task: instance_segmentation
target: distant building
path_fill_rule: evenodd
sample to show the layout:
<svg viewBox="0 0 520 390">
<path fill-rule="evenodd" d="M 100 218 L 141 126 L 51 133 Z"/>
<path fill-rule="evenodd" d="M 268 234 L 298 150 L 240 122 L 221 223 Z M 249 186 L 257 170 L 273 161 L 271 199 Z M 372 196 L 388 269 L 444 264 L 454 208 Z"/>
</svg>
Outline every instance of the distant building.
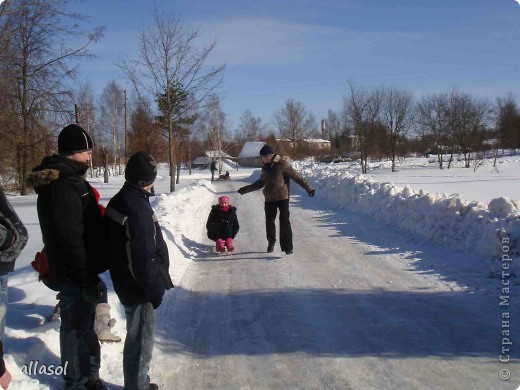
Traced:
<svg viewBox="0 0 520 390">
<path fill-rule="evenodd" d="M 331 147 L 331 143 L 329 140 L 323 139 L 304 139 L 303 142 L 303 146 L 307 149 L 312 153 L 313 152 L 324 153 L 322 152 L 330 153 Z"/>
<path fill-rule="evenodd" d="M 224 152 L 220 151 L 210 151 L 204 151 L 204 156 L 200 156 L 196 158 L 192 163 L 192 167 L 197 168 L 208 168 L 212 160 L 227 160 L 231 161 L 235 159 L 235 158 Z"/>
<path fill-rule="evenodd" d="M 299 141 L 294 141 L 287 139 L 276 139 L 276 145 L 270 145 L 273 149 L 275 153 L 284 156 L 292 156 L 292 149 L 296 146 L 299 151 L 304 153 L 302 157 L 329 154 L 331 150 L 331 143 L 329 140 L 321 139 L 306 139 Z M 238 161 L 241 166 L 250 167 L 262 167 L 262 162 L 259 156 L 260 150 L 266 143 L 264 142 L 253 141 L 245 143 L 238 157 Z M 298 153 L 297 158 L 302 154 Z"/>
<path fill-rule="evenodd" d="M 254 141 L 250 141 L 245 143 L 243 147 L 238 156 L 238 161 L 239 165 L 246 167 L 261 167 L 262 163 L 260 157 L 260 150 L 265 144 L 265 142 Z"/>
</svg>

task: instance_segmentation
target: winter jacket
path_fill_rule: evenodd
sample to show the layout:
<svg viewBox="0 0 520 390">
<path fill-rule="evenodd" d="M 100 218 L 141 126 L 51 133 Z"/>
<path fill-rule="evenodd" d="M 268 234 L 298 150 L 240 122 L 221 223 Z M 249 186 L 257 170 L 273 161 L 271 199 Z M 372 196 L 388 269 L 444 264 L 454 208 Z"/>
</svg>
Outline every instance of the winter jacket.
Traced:
<svg viewBox="0 0 520 390">
<path fill-rule="evenodd" d="M 263 165 L 260 178 L 252 184 L 243 187 L 239 189 L 240 194 L 244 194 L 263 188 L 263 193 L 265 198 L 265 202 L 272 202 L 289 199 L 290 191 L 290 179 L 292 179 L 308 192 L 312 191 L 313 189 L 310 185 L 290 164 L 285 157 L 283 158 L 279 155 L 275 155 L 271 161 Z"/>
<path fill-rule="evenodd" d="M 0 377 L 4 375 L 6 371 L 6 370 L 5 362 L 3 358 L 4 356 L 3 343 L 0 339 Z"/>
<path fill-rule="evenodd" d="M 26 178 L 26 185 L 33 187 L 38 196 L 37 208 L 43 241 L 48 257 L 51 281 L 71 281 L 83 284 L 89 284 L 97 280 L 97 274 L 107 269 L 107 239 L 105 226 L 93 190 L 83 176 L 89 167 L 81 163 L 60 155 L 52 155 L 44 158 L 40 166 L 36 167 Z"/>
<path fill-rule="evenodd" d="M 108 203 L 105 213 L 105 218 L 108 222 L 110 243 L 110 273 L 115 291 L 123 305 L 132 305 L 149 302 L 156 308 L 160 305 L 165 291 L 173 287 L 169 272 L 169 256 L 167 246 L 163 238 L 160 226 L 149 202 L 150 193 L 142 188 L 130 183 L 126 182 L 122 188 Z"/>
<path fill-rule="evenodd" d="M 28 234 L 26 229 L 6 197 L 1 187 L 0 189 L 0 275 L 5 274 L 14 270 L 15 262 L 28 241 Z"/>
<path fill-rule="evenodd" d="M 239 230 L 239 224 L 236 212 L 236 208 L 231 206 L 227 211 L 221 210 L 218 204 L 217 205 L 213 205 L 207 220 L 206 226 L 208 238 L 214 241 L 220 238 L 225 239 L 230 237 L 234 239 Z"/>
</svg>

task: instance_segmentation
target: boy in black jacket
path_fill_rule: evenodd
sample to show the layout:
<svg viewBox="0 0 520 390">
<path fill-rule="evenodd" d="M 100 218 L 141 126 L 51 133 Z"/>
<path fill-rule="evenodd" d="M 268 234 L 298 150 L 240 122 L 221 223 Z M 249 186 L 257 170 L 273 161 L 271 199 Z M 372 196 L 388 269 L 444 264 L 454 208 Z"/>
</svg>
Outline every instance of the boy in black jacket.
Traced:
<svg viewBox="0 0 520 390">
<path fill-rule="evenodd" d="M 26 184 L 32 186 L 38 195 L 37 204 L 38 217 L 49 264 L 50 277 L 45 284 L 60 293 L 61 324 L 60 329 L 60 350 L 62 366 L 69 365 L 64 371 L 65 389 L 107 389 L 99 378 L 100 360 L 100 346 L 94 327 L 96 305 L 99 298 L 99 273 L 106 270 L 106 247 L 103 243 L 106 237 L 103 233 L 103 220 L 92 188 L 83 176 L 88 169 L 94 143 L 92 137 L 80 126 L 72 124 L 65 127 L 60 133 L 58 139 L 58 154 L 45 157 L 42 162 L 26 179 Z"/>
<path fill-rule="evenodd" d="M 216 250 L 219 252 L 225 252 L 227 246 L 228 253 L 234 251 L 234 239 L 239 230 L 239 224 L 236 212 L 236 208 L 231 206 L 229 203 L 229 197 L 225 195 L 218 198 L 218 204 L 212 206 L 206 225 L 208 238 L 216 242 Z"/>
<path fill-rule="evenodd" d="M 169 272 L 169 256 L 167 246 L 163 238 L 160 226 L 148 199 L 153 194 L 153 186 L 157 173 L 157 165 L 152 156 L 144 152 L 138 152 L 129 159 L 125 172 L 126 181 L 122 188 L 108 203 L 105 213 L 109 226 L 110 250 L 110 273 L 115 291 L 124 307 L 127 321 L 127 332 L 123 354 L 124 387 L 128 390 L 137 390 L 158 389 L 157 385 L 151 382 L 148 373 L 153 352 L 155 324 L 155 310 L 161 304 L 165 291 L 173 287 Z"/>
</svg>

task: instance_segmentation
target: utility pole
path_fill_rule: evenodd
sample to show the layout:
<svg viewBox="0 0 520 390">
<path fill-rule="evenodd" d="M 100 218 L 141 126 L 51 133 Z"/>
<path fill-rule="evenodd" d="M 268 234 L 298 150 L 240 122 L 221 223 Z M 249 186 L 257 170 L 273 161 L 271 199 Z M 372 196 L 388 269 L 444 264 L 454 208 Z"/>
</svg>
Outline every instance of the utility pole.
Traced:
<svg viewBox="0 0 520 390">
<path fill-rule="evenodd" d="M 126 88 L 124 91 L 124 160 L 125 166 L 126 168 L 127 156 L 127 101 Z"/>
<path fill-rule="evenodd" d="M 80 125 L 81 121 L 81 115 L 80 108 L 76 103 L 75 105 L 75 120 L 77 125 Z"/>
<path fill-rule="evenodd" d="M 76 105 L 75 103 L 75 120 L 77 125 L 80 126 L 81 124 L 81 110 L 77 103 Z M 89 164 L 90 176 L 92 179 L 93 175 L 93 163 L 92 156 L 89 160 Z M 87 131 L 88 133 L 88 129 L 87 127 Z"/>
</svg>

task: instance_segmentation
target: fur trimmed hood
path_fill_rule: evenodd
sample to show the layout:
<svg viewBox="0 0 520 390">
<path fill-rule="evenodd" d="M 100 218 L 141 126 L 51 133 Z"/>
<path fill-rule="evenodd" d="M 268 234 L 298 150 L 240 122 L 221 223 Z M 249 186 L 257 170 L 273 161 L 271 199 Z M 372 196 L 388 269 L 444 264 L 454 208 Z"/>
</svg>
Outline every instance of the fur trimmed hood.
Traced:
<svg viewBox="0 0 520 390">
<path fill-rule="evenodd" d="M 38 193 L 38 188 L 49 184 L 57 180 L 62 177 L 77 175 L 83 176 L 89 167 L 81 163 L 73 160 L 61 155 L 52 155 L 44 158 L 39 166 L 35 167 L 31 173 L 26 176 L 24 183 L 29 188 L 33 188 Z"/>
<path fill-rule="evenodd" d="M 40 171 L 32 172 L 26 176 L 25 181 L 25 186 L 29 188 L 34 188 L 35 190 L 39 187 L 50 184 L 52 182 L 58 179 L 60 175 L 60 171 L 56 169 L 45 169 Z"/>
</svg>

